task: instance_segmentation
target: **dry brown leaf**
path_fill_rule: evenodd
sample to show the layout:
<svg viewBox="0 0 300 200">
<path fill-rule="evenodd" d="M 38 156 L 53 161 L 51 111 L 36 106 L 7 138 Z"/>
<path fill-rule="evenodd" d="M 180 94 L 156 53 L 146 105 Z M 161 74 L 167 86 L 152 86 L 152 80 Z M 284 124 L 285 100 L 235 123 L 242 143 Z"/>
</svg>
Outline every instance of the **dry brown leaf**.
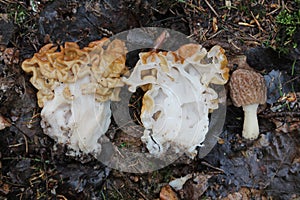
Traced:
<svg viewBox="0 0 300 200">
<path fill-rule="evenodd" d="M 183 188 L 184 196 L 183 198 L 185 199 L 196 200 L 201 199 L 201 197 L 207 189 L 208 187 L 208 181 L 212 176 L 213 175 L 205 174 L 198 174 L 198 175 L 188 181 L 187 182 L 184 186 Z"/>
<path fill-rule="evenodd" d="M 19 63 L 19 50 L 18 50 L 15 48 L 6 48 L 3 53 L 2 56 L 2 58 L 3 60 L 6 65 L 17 64 Z"/>
<path fill-rule="evenodd" d="M 216 17 L 213 17 L 213 21 L 212 25 L 213 33 L 216 33 L 218 31 L 218 27 L 217 22 L 218 24 L 217 19 Z"/>
<path fill-rule="evenodd" d="M 2 130 L 6 128 L 6 127 L 10 127 L 11 125 L 12 124 L 1 115 L 0 116 L 0 130 Z"/>
<path fill-rule="evenodd" d="M 263 196 L 261 191 L 253 189 L 249 189 L 249 188 L 242 187 L 238 192 L 235 192 L 228 195 L 227 197 L 223 198 L 223 200 L 246 200 L 254 198 L 252 199 L 258 199 L 264 200 L 268 199 L 264 196 Z"/>
<path fill-rule="evenodd" d="M 0 188 L 0 192 L 5 193 L 3 194 L 8 194 L 10 191 L 10 186 L 9 185 L 5 183 L 6 184 L 3 184 Z"/>
<path fill-rule="evenodd" d="M 275 124 L 276 128 L 275 130 L 278 132 L 288 133 L 291 132 L 298 130 L 300 130 L 300 123 L 299 119 L 295 119 L 293 120 L 289 118 L 291 117 L 288 117 L 284 119 L 272 119 L 272 122 Z"/>
<path fill-rule="evenodd" d="M 163 186 L 160 192 L 160 200 L 178 200 L 177 194 L 175 193 L 169 185 L 165 185 L 167 186 Z"/>
</svg>

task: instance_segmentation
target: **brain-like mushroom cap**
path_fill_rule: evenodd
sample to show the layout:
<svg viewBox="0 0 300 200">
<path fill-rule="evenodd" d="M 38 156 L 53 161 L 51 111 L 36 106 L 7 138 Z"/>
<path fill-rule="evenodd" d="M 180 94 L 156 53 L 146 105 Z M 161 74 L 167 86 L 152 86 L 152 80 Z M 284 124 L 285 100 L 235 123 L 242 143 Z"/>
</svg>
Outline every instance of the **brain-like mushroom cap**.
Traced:
<svg viewBox="0 0 300 200">
<path fill-rule="evenodd" d="M 125 58 L 126 50 L 124 42 L 117 40 L 113 40 L 111 43 L 106 37 L 104 39 L 92 42 L 86 47 L 82 49 L 74 42 L 66 42 L 65 45 L 60 47 L 60 51 L 52 44 L 48 44 L 41 48 L 39 52 L 34 54 L 32 58 L 25 60 L 22 64 L 22 68 L 25 72 L 34 74 L 30 80 L 30 82 L 39 90 L 37 94 L 39 107 L 43 107 L 45 102 L 54 99 L 54 89 L 62 83 L 75 83 L 77 80 L 89 75 L 91 80 L 88 84 L 81 85 L 82 93 L 85 94 L 95 94 L 96 101 L 119 100 L 118 94 L 123 84 L 120 77 L 126 71 L 125 62 Z M 70 98 L 68 91 L 68 87 L 64 91 L 65 98 Z"/>
<path fill-rule="evenodd" d="M 101 40 L 92 42 L 81 50 L 75 42 L 66 42 L 64 46 L 60 47 L 60 51 L 52 44 L 45 45 L 39 52 L 34 54 L 33 58 L 25 60 L 22 64 L 23 71 L 34 74 L 29 81 L 38 89 L 38 105 L 43 108 L 41 112 L 41 126 L 45 134 L 50 135 L 57 143 L 66 144 L 73 151 L 74 155 L 80 155 L 81 152 L 86 153 L 99 153 L 101 150 L 101 145 L 98 141 L 103 137 L 109 126 L 111 114 L 110 105 L 110 101 L 119 100 L 119 93 L 120 89 L 124 84 L 121 79 L 122 74 L 126 72 L 125 59 L 126 50 L 124 42 L 116 39 L 110 42 L 107 38 Z"/>
<path fill-rule="evenodd" d="M 254 71 L 243 69 L 239 69 L 235 71 L 234 71 L 231 77 L 229 84 L 230 88 L 230 94 L 233 104 L 238 107 L 246 105 L 255 104 L 263 104 L 266 102 L 267 96 L 267 90 L 266 86 L 265 81 L 262 75 Z"/>
</svg>

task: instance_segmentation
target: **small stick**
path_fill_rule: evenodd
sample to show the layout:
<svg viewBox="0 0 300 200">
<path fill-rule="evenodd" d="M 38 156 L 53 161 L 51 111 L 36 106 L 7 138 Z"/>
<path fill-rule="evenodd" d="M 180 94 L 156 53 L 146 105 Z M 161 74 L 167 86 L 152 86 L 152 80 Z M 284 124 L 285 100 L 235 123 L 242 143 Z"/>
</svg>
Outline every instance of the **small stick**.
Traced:
<svg viewBox="0 0 300 200">
<path fill-rule="evenodd" d="M 272 113 L 259 115 L 259 117 L 263 118 L 267 118 L 282 117 L 288 117 L 286 116 L 295 117 L 300 117 L 300 112 L 278 112 L 280 113 L 276 112 L 274 113 Z"/>
<path fill-rule="evenodd" d="M 238 22 L 238 25 L 250 27 L 256 27 L 254 25 L 244 22 Z"/>
<path fill-rule="evenodd" d="M 297 76 L 285 82 L 284 85 L 288 84 L 288 83 L 292 82 L 297 79 L 300 78 L 300 76 Z"/>
<path fill-rule="evenodd" d="M 208 163 L 204 161 L 202 161 L 201 164 L 205 165 L 211 168 L 222 172 L 223 173 L 225 173 L 223 169 L 216 167 L 215 167 Z"/>
<path fill-rule="evenodd" d="M 137 191 L 142 197 L 143 199 L 148 200 L 149 200 L 138 188 L 134 187 L 133 189 Z"/>
<path fill-rule="evenodd" d="M 218 13 L 217 13 L 211 5 L 207 0 L 204 0 L 205 2 L 216 16 L 219 17 Z"/>
<path fill-rule="evenodd" d="M 258 27 L 262 32 L 266 32 L 264 29 L 263 30 L 260 24 L 256 18 L 255 17 L 252 11 L 250 11 L 251 14 L 254 20 Z"/>
<path fill-rule="evenodd" d="M 221 33 L 225 31 L 223 30 L 221 30 L 217 32 L 210 36 L 208 39 L 209 40 L 215 37 Z"/>
<path fill-rule="evenodd" d="M 154 51 L 160 48 L 163 44 L 170 36 L 169 32 L 165 30 L 166 31 L 163 31 L 155 41 L 153 49 Z"/>
<path fill-rule="evenodd" d="M 236 46 L 232 40 L 228 42 L 230 43 L 228 44 L 230 44 L 234 47 L 239 50 L 242 50 L 237 46 Z"/>
<path fill-rule="evenodd" d="M 22 133 L 22 135 L 25 141 L 25 151 L 27 155 L 28 152 L 28 143 L 26 135 Z"/>
</svg>

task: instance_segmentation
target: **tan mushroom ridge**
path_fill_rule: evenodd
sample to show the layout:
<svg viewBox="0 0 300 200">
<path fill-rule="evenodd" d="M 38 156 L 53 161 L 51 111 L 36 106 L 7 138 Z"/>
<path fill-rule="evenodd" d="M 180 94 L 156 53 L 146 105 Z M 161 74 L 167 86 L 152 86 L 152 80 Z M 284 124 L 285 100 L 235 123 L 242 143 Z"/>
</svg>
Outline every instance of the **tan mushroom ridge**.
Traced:
<svg viewBox="0 0 300 200">
<path fill-rule="evenodd" d="M 146 145 L 150 153 L 158 157 L 162 156 L 167 152 L 184 152 L 193 159 L 196 154 L 196 148 L 203 142 L 208 131 L 209 121 L 208 115 L 211 110 L 218 108 L 218 95 L 209 85 L 210 83 L 219 84 L 224 84 L 228 81 L 228 76 L 227 60 L 223 49 L 219 46 L 215 46 L 208 52 L 201 45 L 195 44 L 188 44 L 181 47 L 176 52 L 148 52 L 140 54 L 140 59 L 137 63 L 133 71 L 128 79 L 124 78 L 124 82 L 129 85 L 129 91 L 134 92 L 138 86 L 148 89 L 143 98 L 143 103 L 141 115 L 141 120 L 145 129 L 144 134 L 141 139 Z"/>
<path fill-rule="evenodd" d="M 41 48 L 39 52 L 34 54 L 33 58 L 25 60 L 22 64 L 22 69 L 28 73 L 33 73 L 33 77 L 29 81 L 39 90 L 37 94 L 38 100 L 38 105 L 43 108 L 44 102 L 53 99 L 54 95 L 54 89 L 61 83 L 75 83 L 79 79 L 85 76 L 90 76 L 91 82 L 82 86 L 82 92 L 86 94 L 94 93 L 95 91 L 97 101 L 118 100 L 118 94 L 123 84 L 120 79 L 120 75 L 125 72 L 125 59 L 126 49 L 123 43 L 119 40 L 115 40 L 110 43 L 108 39 L 105 38 L 101 40 L 92 42 L 81 50 L 75 42 L 66 42 L 64 47 L 60 46 L 60 51 L 52 44 L 48 44 Z M 64 92 L 64 96 L 69 99 L 72 98 L 68 92 L 67 86 Z M 103 49 L 104 46 L 108 46 L 106 50 Z"/>
<path fill-rule="evenodd" d="M 107 130 L 110 123 L 111 110 L 110 109 L 110 100 L 115 101 L 119 100 L 119 93 L 120 89 L 124 84 L 121 79 L 120 76 L 126 72 L 125 61 L 126 48 L 123 42 L 119 40 L 110 41 L 105 38 L 101 40 L 92 42 L 81 50 L 75 42 L 66 42 L 65 45 L 60 47 L 60 51 L 52 44 L 48 44 L 41 48 L 39 52 L 34 54 L 32 58 L 25 60 L 22 64 L 22 69 L 28 73 L 33 73 L 30 81 L 38 90 L 37 96 L 38 100 L 38 105 L 43 108 L 41 112 L 42 119 L 41 123 L 44 133 L 55 139 L 58 143 L 67 144 L 77 154 L 81 152 L 88 153 L 101 151 L 101 146 L 97 141 Z"/>
</svg>

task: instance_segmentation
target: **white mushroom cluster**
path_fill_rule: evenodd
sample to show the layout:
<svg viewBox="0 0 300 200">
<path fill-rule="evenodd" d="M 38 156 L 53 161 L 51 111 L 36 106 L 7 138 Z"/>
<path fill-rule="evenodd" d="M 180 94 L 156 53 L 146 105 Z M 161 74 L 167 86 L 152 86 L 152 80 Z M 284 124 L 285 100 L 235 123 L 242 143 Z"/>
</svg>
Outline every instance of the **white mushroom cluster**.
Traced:
<svg viewBox="0 0 300 200">
<path fill-rule="evenodd" d="M 30 81 L 38 90 L 37 96 L 38 100 L 38 105 L 43 108 L 41 112 L 41 125 L 45 134 L 51 137 L 57 142 L 61 144 L 65 144 L 73 151 L 75 155 L 101 152 L 101 144 L 98 142 L 108 129 L 111 119 L 110 101 L 118 101 L 120 89 L 124 84 L 121 80 L 121 75 L 126 72 L 125 61 L 126 49 L 124 43 L 120 40 L 109 41 L 105 38 L 101 40 L 92 42 L 81 50 L 75 42 L 66 42 L 65 45 L 60 47 L 60 51 L 52 44 L 47 44 L 37 53 L 31 58 L 25 60 L 22 64 L 22 68 L 25 72 L 32 73 Z"/>
<path fill-rule="evenodd" d="M 123 41 L 104 39 L 90 43 L 88 47 L 81 49 L 76 43 L 68 42 L 59 49 L 51 44 L 46 45 L 31 58 L 24 61 L 22 67 L 24 71 L 32 74 L 30 81 L 38 90 L 37 97 L 39 106 L 43 108 L 41 112 L 41 125 L 45 133 L 61 144 L 65 144 L 77 154 L 99 153 L 102 149 L 100 140 L 109 128 L 111 114 L 110 101 L 118 101 L 120 89 L 127 83 L 131 92 L 135 91 L 137 87 L 142 87 L 146 92 L 143 97 L 143 103 L 141 115 L 141 120 L 145 129 L 144 133 L 141 139 L 146 145 L 151 154 L 159 157 L 168 152 L 184 152 L 192 158 L 196 156 L 196 148 L 204 142 L 209 126 L 209 112 L 218 108 L 218 94 L 211 88 L 209 84 L 226 84 L 228 77 L 227 59 L 221 46 L 215 46 L 209 51 L 197 44 L 189 44 L 181 46 L 177 51 L 140 53 L 140 58 L 129 78 L 122 77 L 126 72 L 125 60 L 127 51 Z"/>
<path fill-rule="evenodd" d="M 144 95 L 141 116 L 141 120 L 145 128 L 144 134 L 141 139 L 146 145 L 150 153 L 156 156 L 160 157 L 170 150 L 172 152 L 183 152 L 192 158 L 196 155 L 196 147 L 201 146 L 209 127 L 209 120 L 208 116 L 210 111 L 218 108 L 218 94 L 210 87 L 209 83 L 220 84 L 225 84 L 228 79 L 228 75 L 227 60 L 223 49 L 219 46 L 215 46 L 208 52 L 201 45 L 195 44 L 188 44 L 181 47 L 176 52 L 152 52 L 140 53 L 140 58 L 133 71 L 128 79 L 124 78 L 123 81 L 130 86 L 129 90 L 134 93 L 137 87 L 141 87 L 147 91 Z"/>
</svg>

